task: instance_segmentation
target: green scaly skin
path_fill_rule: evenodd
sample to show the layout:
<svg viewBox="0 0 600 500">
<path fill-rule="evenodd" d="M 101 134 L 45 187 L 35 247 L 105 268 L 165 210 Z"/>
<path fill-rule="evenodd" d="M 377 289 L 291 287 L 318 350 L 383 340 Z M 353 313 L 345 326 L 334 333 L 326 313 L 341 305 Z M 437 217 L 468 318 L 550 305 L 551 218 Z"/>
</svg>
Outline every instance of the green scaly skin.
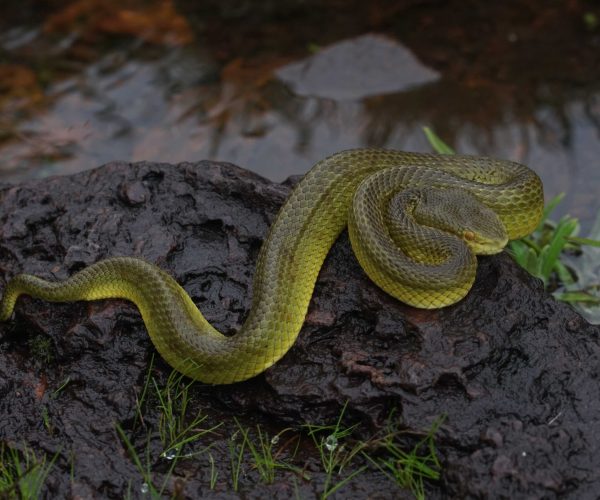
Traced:
<svg viewBox="0 0 600 500">
<path fill-rule="evenodd" d="M 224 384 L 245 380 L 263 371 L 280 359 L 292 346 L 303 324 L 319 271 L 330 248 L 342 230 L 349 224 L 352 243 L 359 260 L 371 278 L 386 291 L 400 300 L 417 307 L 442 307 L 460 300 L 470 289 L 475 273 L 475 260 L 469 249 L 450 234 L 442 232 L 433 236 L 445 248 L 457 248 L 460 259 L 441 257 L 442 263 L 417 262 L 406 256 L 418 254 L 432 235 L 407 216 L 410 232 L 416 232 L 415 240 L 408 238 L 406 251 L 394 250 L 401 262 L 393 264 L 388 253 L 389 237 L 378 230 L 362 232 L 362 227 L 373 223 L 377 229 L 386 218 L 382 214 L 394 191 L 417 186 L 464 189 L 497 214 L 511 239 L 522 237 L 536 228 L 543 209 L 542 185 L 538 177 L 526 167 L 515 163 L 478 157 L 433 155 L 381 150 L 359 149 L 339 153 L 317 163 L 297 186 L 281 209 L 262 248 L 256 269 L 252 307 L 246 322 L 236 336 L 225 337 L 211 326 L 198 310 L 186 292 L 166 273 L 150 263 L 134 258 L 110 258 L 92 265 L 62 282 L 49 282 L 30 275 L 18 275 L 8 283 L 0 307 L 0 321 L 10 318 L 18 296 L 24 294 L 50 301 L 68 301 L 125 298 L 137 304 L 155 347 L 168 363 L 187 376 L 207 383 Z M 375 208 L 366 208 L 366 202 L 378 195 Z M 431 253 L 438 254 L 435 244 Z"/>
</svg>

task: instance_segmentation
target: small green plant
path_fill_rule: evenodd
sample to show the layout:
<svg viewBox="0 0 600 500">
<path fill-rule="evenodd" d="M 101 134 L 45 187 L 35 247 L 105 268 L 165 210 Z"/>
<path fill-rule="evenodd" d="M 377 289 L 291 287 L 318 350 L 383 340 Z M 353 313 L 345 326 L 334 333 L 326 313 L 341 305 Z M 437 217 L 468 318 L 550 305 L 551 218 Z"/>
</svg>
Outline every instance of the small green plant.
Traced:
<svg viewBox="0 0 600 500">
<path fill-rule="evenodd" d="M 404 451 L 398 444 L 398 437 L 404 433 L 396 428 L 391 417 L 388 421 L 388 430 L 383 437 L 374 441 L 371 445 L 383 452 L 381 456 L 374 458 L 364 451 L 362 455 L 393 481 L 403 488 L 409 489 L 418 500 L 425 500 L 424 480 L 438 480 L 441 467 L 436 451 L 434 437 L 446 417 L 442 416 L 436 419 L 424 437 L 408 452 Z"/>
<path fill-rule="evenodd" d="M 152 383 L 153 378 L 152 373 L 154 362 L 154 354 L 152 352 L 142 391 L 138 398 L 136 394 L 136 413 L 137 417 L 134 423 L 134 431 L 138 422 L 145 427 L 144 415 L 144 411 L 147 395 L 148 397 L 148 391 Z"/>
<path fill-rule="evenodd" d="M 55 429 L 51 419 L 48 406 L 43 405 L 41 409 L 41 415 L 44 426 L 48 432 L 51 436 L 54 433 Z M 51 393 L 50 394 L 49 398 L 53 400 L 57 399 L 68 384 L 71 378 L 67 377 L 56 390 Z"/>
<path fill-rule="evenodd" d="M 562 217 L 557 223 L 548 218 L 552 211 L 564 197 L 563 192 L 550 201 L 545 208 L 541 222 L 533 233 L 521 239 L 510 242 L 510 251 L 515 260 L 531 274 L 541 279 L 547 289 L 554 291 L 561 285 L 572 285 L 576 283 L 576 278 L 573 273 L 561 259 L 567 253 L 573 254 L 580 251 L 582 245 L 600 246 L 600 242 L 589 238 L 580 238 L 576 236 L 580 230 L 578 220 L 567 215 Z M 600 298 L 592 295 L 583 290 L 554 294 L 557 298 L 570 302 L 589 302 L 600 304 Z"/>
<path fill-rule="evenodd" d="M 210 452 L 208 452 L 208 456 L 210 465 L 210 489 L 214 491 L 216 484 L 218 476 L 218 471 L 216 470 L 214 457 L 213 456 Z"/>
<path fill-rule="evenodd" d="M 238 439 L 240 433 L 239 430 L 234 432 L 227 442 L 230 456 L 232 483 L 233 488 L 237 493 L 239 486 L 239 482 L 242 471 L 246 443 L 246 439 Z"/>
<path fill-rule="evenodd" d="M 35 452 L 26 446 L 21 451 L 8 447 L 3 442 L 0 446 L 0 498 L 27 500 L 40 498 L 44 484 L 52 467 L 58 456 L 58 451 L 49 462 L 45 455 L 40 458 L 36 456 Z"/>
<path fill-rule="evenodd" d="M 136 403 L 137 422 L 145 426 L 144 413 L 148 397 L 151 396 L 156 401 L 159 412 L 158 433 L 163 449 L 161 456 L 170 460 L 180 453 L 185 445 L 198 441 L 202 436 L 214 432 L 222 423 L 209 428 L 200 428 L 208 417 L 198 412 L 193 418 L 189 418 L 188 414 L 190 399 L 189 391 L 194 381 L 184 383 L 184 375 L 174 370 L 170 374 L 165 385 L 161 386 L 152 375 L 154 356 L 152 356 L 142 391 Z M 186 457 L 193 456 L 189 453 Z"/>
<path fill-rule="evenodd" d="M 249 452 L 253 460 L 255 469 L 257 470 L 262 481 L 267 484 L 273 483 L 275 476 L 275 470 L 280 469 L 293 471 L 302 475 L 302 470 L 286 461 L 279 459 L 279 455 L 286 446 L 283 446 L 274 451 L 275 446 L 279 444 L 281 437 L 287 432 L 292 430 L 288 428 L 284 429 L 270 438 L 267 433 L 263 431 L 259 425 L 256 426 L 256 435 L 258 443 L 254 442 L 251 437 L 249 428 L 245 428 L 235 419 L 238 427 L 238 431 L 242 437 L 245 447 Z M 296 455 L 297 447 L 293 452 L 292 458 Z"/>
<path fill-rule="evenodd" d="M 339 481 L 334 481 L 334 475 L 342 475 L 344 469 L 351 465 L 356 466 L 356 459 L 360 457 L 373 465 L 401 487 L 409 489 L 419 500 L 424 498 L 424 480 L 438 480 L 441 467 L 434 445 L 434 437 L 445 417 L 437 418 L 428 431 L 409 452 L 403 451 L 397 439 L 402 435 L 406 435 L 407 431 L 399 431 L 391 413 L 383 436 L 376 435 L 365 441 L 350 439 L 358 425 L 347 427 L 341 425 L 346 408 L 347 402 L 334 425 L 324 425 L 304 424 L 316 447 L 324 470 L 327 475 L 321 498 L 326 499 L 358 475 L 367 469 L 368 465 L 362 465 Z M 372 449 L 378 454 L 372 457 Z"/>
<path fill-rule="evenodd" d="M 66 379 L 62 381 L 60 385 L 51 395 L 52 399 L 54 399 L 58 398 L 61 393 L 67 386 L 70 382 L 70 377 L 67 377 Z"/>
<path fill-rule="evenodd" d="M 557 299 L 577 304 L 586 303 L 600 305 L 600 296 L 593 294 L 591 289 L 572 289 L 577 280 L 576 273 L 563 262 L 566 256 L 580 251 L 582 245 L 600 247 L 600 241 L 590 238 L 581 238 L 577 236 L 579 229 L 579 224 L 578 220 L 567 215 L 562 217 L 557 223 L 549 219 L 549 215 L 563 199 L 564 194 L 559 194 L 546 205 L 542 218 L 538 226 L 532 234 L 518 240 L 510 241 L 508 249 L 516 262 L 531 274 L 541 279 L 548 290 L 555 291 L 554 295 Z M 425 127 L 424 132 L 429 142 L 436 152 L 443 154 L 454 154 L 454 150 L 446 144 L 429 128 Z M 555 292 L 560 287 L 569 287 L 568 291 Z"/>
<path fill-rule="evenodd" d="M 142 391 L 136 402 L 136 418 L 134 422 L 134 431 L 139 421 L 143 427 L 147 428 L 146 444 L 143 461 L 120 425 L 116 423 L 116 431 L 143 480 L 139 490 L 143 494 L 148 494 L 153 498 L 162 498 L 166 485 L 178 461 L 208 451 L 212 445 L 206 446 L 200 451 L 182 454 L 183 448 L 192 445 L 205 436 L 214 432 L 221 424 L 210 427 L 202 427 L 208 417 L 199 411 L 193 416 L 189 417 L 190 403 L 190 389 L 194 382 L 185 382 L 183 375 L 173 370 L 163 386 L 152 375 L 154 357 L 152 357 Z M 169 468 L 161 485 L 157 486 L 153 480 L 152 463 L 154 463 L 150 453 L 150 442 L 153 438 L 158 439 L 163 447 L 159 457 L 170 462 Z M 151 404 L 155 403 L 158 411 L 158 422 L 155 427 L 151 427 L 144 414 Z M 211 489 L 216 483 L 217 471 L 214 465 L 214 460 L 209 452 L 209 460 L 211 464 Z M 131 483 L 128 494 L 131 498 Z"/>
<path fill-rule="evenodd" d="M 454 149 L 444 142 L 431 128 L 427 127 L 423 127 L 423 131 L 428 141 L 432 147 L 437 153 L 442 154 L 455 154 Z"/>
<path fill-rule="evenodd" d="M 143 481 L 139 488 L 139 492 L 144 495 L 149 494 L 151 498 L 157 500 L 163 498 L 163 493 L 178 460 L 177 455 L 173 459 L 161 485 L 156 487 L 151 466 L 152 462 L 150 454 L 150 436 L 148 436 L 144 453 L 145 459 L 143 464 L 139 455 L 122 427 L 117 422 L 116 430 L 121 440 L 125 446 L 130 457 L 142 477 Z M 131 484 L 130 482 L 126 498 L 132 498 L 131 493 Z"/>
<path fill-rule="evenodd" d="M 195 382 L 183 383 L 184 375 L 173 370 L 164 387 L 160 387 L 154 378 L 152 380 L 158 401 L 158 406 L 160 413 L 158 431 L 163 448 L 162 457 L 172 459 L 175 454 L 179 454 L 185 445 L 196 441 L 203 436 L 214 432 L 221 424 L 208 428 L 201 428 L 207 417 L 199 412 L 190 420 L 187 415 L 190 400 L 189 389 Z"/>
<path fill-rule="evenodd" d="M 30 351 L 32 357 L 37 360 L 44 364 L 50 363 L 53 359 L 53 347 L 52 340 L 44 335 L 40 334 L 33 337 L 27 341 Z"/>
<path fill-rule="evenodd" d="M 361 441 L 356 442 L 352 447 L 346 449 L 346 442 L 356 428 L 357 424 L 350 427 L 342 426 L 343 416 L 347 406 L 347 401 L 334 425 L 317 425 L 308 423 L 304 425 L 317 450 L 326 475 L 321 498 L 324 500 L 334 493 L 358 475 L 366 470 L 367 466 L 363 465 L 339 481 L 334 482 L 334 475 L 341 476 L 343 471 L 353 460 L 367 444 Z"/>
<path fill-rule="evenodd" d="M 44 424 L 44 426 L 48 432 L 49 434 L 53 434 L 54 430 L 54 426 L 52 424 L 49 414 L 47 406 L 42 406 L 41 412 L 42 420 Z"/>
</svg>

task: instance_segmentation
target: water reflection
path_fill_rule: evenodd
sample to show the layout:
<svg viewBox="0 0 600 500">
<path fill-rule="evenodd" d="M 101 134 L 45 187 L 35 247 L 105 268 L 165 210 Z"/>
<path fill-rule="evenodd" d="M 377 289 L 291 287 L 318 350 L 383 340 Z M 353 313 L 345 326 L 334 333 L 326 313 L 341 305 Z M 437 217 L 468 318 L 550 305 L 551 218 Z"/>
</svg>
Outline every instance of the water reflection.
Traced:
<svg viewBox="0 0 600 500">
<path fill-rule="evenodd" d="M 459 151 L 504 157 L 527 163 L 542 175 L 549 196 L 565 190 L 569 195 L 561 208 L 589 225 L 600 207 L 597 194 L 600 177 L 600 88 L 589 58 L 598 35 L 581 30 L 562 34 L 561 6 L 547 10 L 527 32 L 525 19 L 512 18 L 491 5 L 498 24 L 495 32 L 475 26 L 472 34 L 443 7 L 378 9 L 357 4 L 352 24 L 347 11 L 335 27 L 293 2 L 254 13 L 263 23 L 247 19 L 249 6 L 236 11 L 208 2 L 197 8 L 168 1 L 133 2 L 126 8 L 109 1 L 98 11 L 98 2 L 78 0 L 47 13 L 32 15 L 20 24 L 6 16 L 0 36 L 0 125 L 1 179 L 14 181 L 26 178 L 79 171 L 114 160 L 179 162 L 208 158 L 236 163 L 278 181 L 301 172 L 326 155 L 350 147 L 370 146 L 429 151 L 420 127 L 431 126 Z M 579 60 L 566 57 L 577 42 Z M 292 9 L 296 17 L 279 15 L 284 8 Z M 299 22 L 307 23 L 306 33 L 299 30 Z M 567 13 L 577 21 L 580 13 Z"/>
<path fill-rule="evenodd" d="M 331 99 L 335 101 L 358 100 L 372 96 L 401 92 L 439 79 L 438 73 L 420 63 L 410 51 L 393 39 L 379 35 L 368 34 L 347 40 L 343 40 L 324 48 L 305 60 L 286 65 L 276 70 L 275 75 L 290 87 L 295 95 Z"/>
</svg>

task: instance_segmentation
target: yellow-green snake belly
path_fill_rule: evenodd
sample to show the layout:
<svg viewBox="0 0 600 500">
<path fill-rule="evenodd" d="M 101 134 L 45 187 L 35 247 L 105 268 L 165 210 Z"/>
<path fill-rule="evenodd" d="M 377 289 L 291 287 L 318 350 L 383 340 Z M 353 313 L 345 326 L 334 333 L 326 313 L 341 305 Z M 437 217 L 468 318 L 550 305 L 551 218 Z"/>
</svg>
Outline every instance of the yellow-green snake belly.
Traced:
<svg viewBox="0 0 600 500">
<path fill-rule="evenodd" d="M 543 210 L 542 182 L 534 172 L 520 164 L 480 157 L 435 155 L 372 149 L 357 149 L 338 153 L 317 163 L 294 189 L 275 220 L 260 253 L 254 279 L 252 307 L 246 322 L 237 334 L 227 338 L 210 325 L 184 290 L 164 271 L 141 259 L 122 257 L 106 259 L 90 266 L 62 282 L 49 282 L 30 275 L 20 274 L 7 283 L 0 307 L 0 320 L 9 319 L 19 295 L 24 294 L 51 301 L 68 301 L 122 298 L 133 301 L 138 307 L 155 347 L 167 362 L 185 375 L 207 383 L 224 384 L 245 380 L 263 371 L 281 358 L 292 346 L 303 324 L 319 271 L 330 248 L 347 224 L 355 253 L 369 276 L 383 289 L 403 302 L 417 307 L 432 308 L 449 305 L 463 298 L 471 287 L 475 276 L 476 260 L 466 242 L 478 241 L 478 229 L 458 229 L 458 236 L 416 222 L 416 214 L 421 210 L 424 218 L 440 218 L 444 224 L 446 215 L 467 211 L 471 219 L 499 219 L 501 228 L 496 230 L 499 248 L 485 249 L 485 243 L 477 242 L 485 254 L 500 251 L 506 240 L 525 236 L 537 226 Z M 435 202 L 436 196 L 442 199 L 441 208 L 419 208 L 419 200 L 429 198 Z"/>
</svg>

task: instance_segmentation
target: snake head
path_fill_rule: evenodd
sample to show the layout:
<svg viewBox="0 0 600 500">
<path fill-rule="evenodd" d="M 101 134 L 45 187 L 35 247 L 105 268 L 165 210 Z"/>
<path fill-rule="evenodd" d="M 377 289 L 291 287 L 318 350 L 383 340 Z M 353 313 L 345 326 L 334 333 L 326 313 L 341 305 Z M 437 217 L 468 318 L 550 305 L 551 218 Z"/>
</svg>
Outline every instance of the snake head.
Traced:
<svg viewBox="0 0 600 500">
<path fill-rule="evenodd" d="M 503 224 L 496 213 L 467 191 L 453 188 L 443 189 L 426 188 L 421 191 L 421 203 L 415 208 L 414 215 L 419 222 L 449 232 L 462 239 L 476 255 L 488 255 L 498 253 L 505 247 L 508 241 L 507 233 Z"/>
</svg>

